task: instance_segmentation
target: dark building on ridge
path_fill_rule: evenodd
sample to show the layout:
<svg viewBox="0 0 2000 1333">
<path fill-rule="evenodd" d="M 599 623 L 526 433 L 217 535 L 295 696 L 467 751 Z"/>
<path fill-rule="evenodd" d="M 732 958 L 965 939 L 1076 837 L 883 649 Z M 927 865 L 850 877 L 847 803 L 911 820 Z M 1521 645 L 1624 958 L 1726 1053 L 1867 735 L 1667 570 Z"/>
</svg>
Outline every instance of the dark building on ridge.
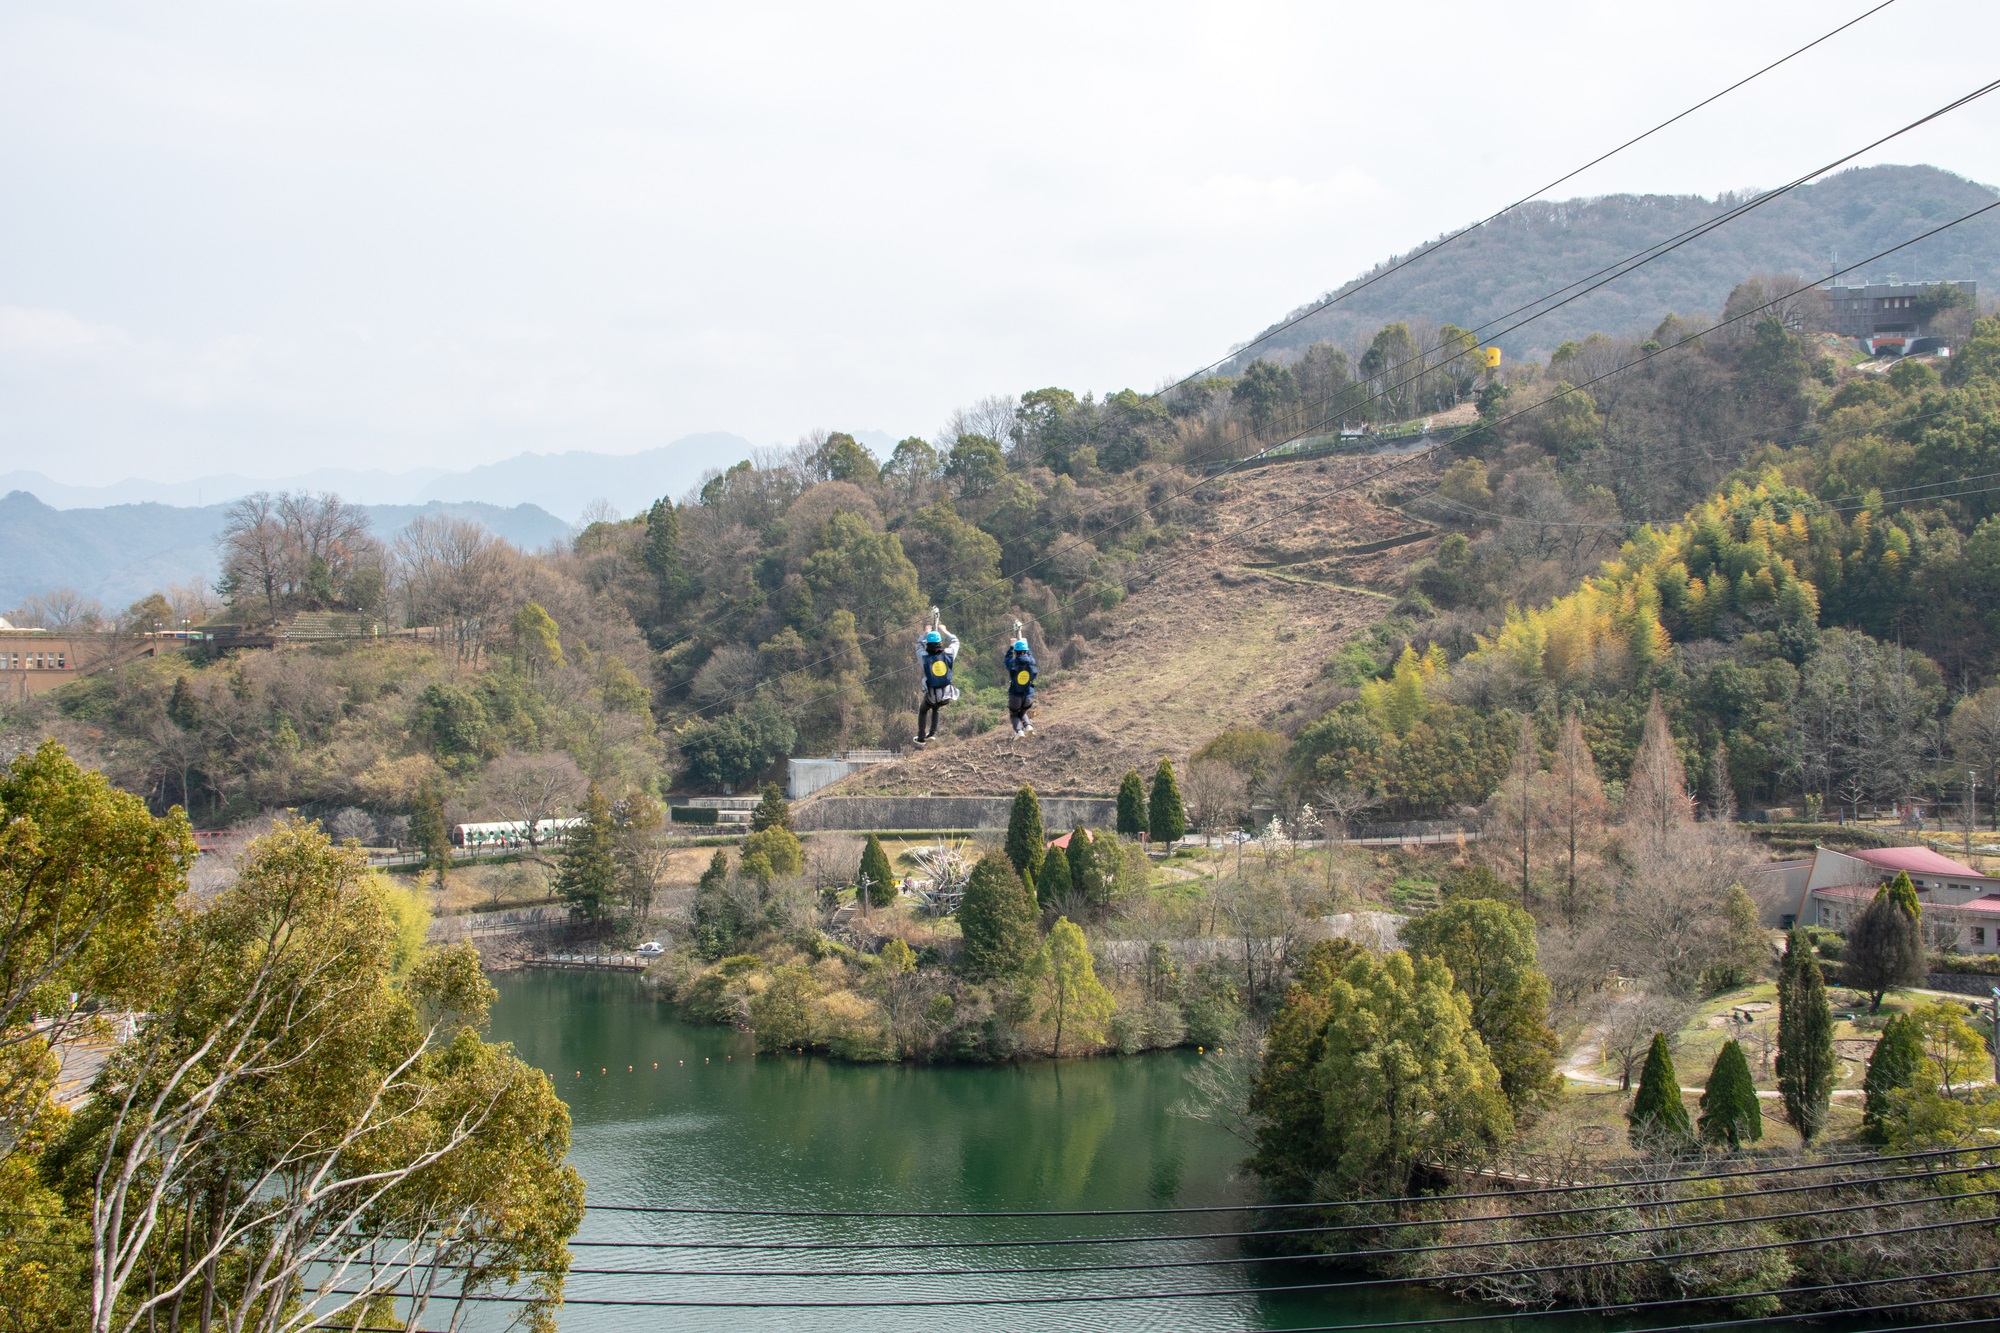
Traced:
<svg viewBox="0 0 2000 1333">
<path fill-rule="evenodd" d="M 1929 334 L 1918 314 L 1926 288 L 1941 285 L 1955 286 L 1977 307 L 1977 282 L 1951 280 L 1943 283 L 1914 283 L 1892 282 L 1853 286 L 1833 285 L 1827 288 L 1832 326 L 1838 334 L 1864 341 L 1871 352 L 1885 350 L 1892 344 L 1900 344 L 1899 350 L 1910 350 L 1910 343 Z"/>
</svg>

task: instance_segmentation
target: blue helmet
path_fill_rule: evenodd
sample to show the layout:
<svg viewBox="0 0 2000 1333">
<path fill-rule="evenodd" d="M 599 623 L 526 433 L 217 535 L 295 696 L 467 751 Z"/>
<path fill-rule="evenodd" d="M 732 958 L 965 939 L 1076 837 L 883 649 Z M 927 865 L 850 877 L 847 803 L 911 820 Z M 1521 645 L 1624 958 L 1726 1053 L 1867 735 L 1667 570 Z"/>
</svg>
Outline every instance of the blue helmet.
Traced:
<svg viewBox="0 0 2000 1333">
<path fill-rule="evenodd" d="M 1024 652 L 1029 651 L 1029 645 L 1025 639 L 1017 639 L 1013 645 L 1013 649 L 1018 652 Z"/>
<path fill-rule="evenodd" d="M 925 636 L 924 642 L 928 645 L 941 645 L 943 641 L 942 636 L 938 631 L 933 630 L 928 632 Z"/>
</svg>

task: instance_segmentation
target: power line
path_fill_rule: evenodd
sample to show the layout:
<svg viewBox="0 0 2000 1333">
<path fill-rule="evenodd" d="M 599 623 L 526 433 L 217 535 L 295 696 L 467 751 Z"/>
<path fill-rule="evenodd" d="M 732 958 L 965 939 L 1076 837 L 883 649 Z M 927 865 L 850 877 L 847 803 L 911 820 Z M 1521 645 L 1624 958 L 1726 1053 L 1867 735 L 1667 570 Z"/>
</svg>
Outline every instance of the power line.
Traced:
<svg viewBox="0 0 2000 1333">
<path fill-rule="evenodd" d="M 1407 1275 L 1326 1282 L 1158 1292 L 1086 1293 L 1071 1295 L 803 1301 L 725 1301 L 676 1298 L 563 1298 L 567 1305 L 732 1309 L 887 1309 L 1118 1303 L 1335 1290 L 1378 1286 L 1477 1280 L 1618 1267 L 1634 1264 L 1668 1262 L 1930 1232 L 1993 1220 L 1989 1218 L 1955 1218 L 1947 1221 L 1861 1232 L 1805 1237 L 1704 1250 L 1677 1251 L 1417 1277 Z M 468 1301 L 523 1304 L 539 1298 L 489 1294 L 468 1294 L 455 1297 Z M 1365 1257 L 1361 1251 L 1324 1256 L 1331 1261 Z M 1406 1253 L 1425 1253 L 1430 1247 L 1415 1247 Z M 1744 1218 L 1736 1220 L 1751 1225 L 1764 1219 Z"/>
<path fill-rule="evenodd" d="M 1557 400 L 1623 373 L 1653 358 L 1687 345 L 1723 327 L 1789 298 L 1792 293 L 1754 307 L 1731 320 L 1723 321 L 1641 356 L 1626 364 L 1579 384 L 1570 386 L 1543 400 L 1484 425 L 1485 429 L 1493 430 L 1538 410 Z M 1815 286 L 1855 271 L 1910 246 L 1921 242 L 2000 207 L 2000 201 L 1995 201 L 1875 254 L 1855 264 L 1841 268 L 1807 285 Z M 1273 513 L 1232 535 L 1236 536 L 1291 516 L 1307 506 L 1320 502 L 1321 496 Z M 1418 454 L 1383 468 L 1361 481 L 1374 481 L 1427 455 Z"/>
<path fill-rule="evenodd" d="M 1296 1203 L 1274 1203 L 1091 1210 L 899 1211 L 724 1209 L 672 1205 L 586 1204 L 586 1211 L 649 1213 L 770 1218 L 902 1220 L 1058 1218 L 1256 1212 L 1430 1204 L 1493 1199 L 1494 1191 L 1473 1193 L 1391 1196 Z M 1874 1168 L 1886 1163 L 1924 1161 L 2000 1150 L 1988 1145 L 1894 1154 L 1865 1153 L 1813 1163 L 1801 1163 L 1718 1172 L 1545 1186 L 1505 1192 L 1508 1198 L 1749 1178 L 1860 1166 Z M 1902 1180 L 1918 1180 L 1958 1173 L 1956 1169 L 1833 1183 L 1860 1184 Z"/>
<path fill-rule="evenodd" d="M 1523 318 L 1495 334 L 1482 336 L 1504 336 L 1615 281 L 1750 212 L 1789 193 L 1818 176 L 1921 126 L 1950 113 L 2000 88 L 2000 80 L 1996 80 L 1966 94 L 1864 146 L 1811 171 L 1780 187 L 1763 193 L 1715 218 L 1687 230 L 1665 242 L 1657 243 L 1586 278 L 1557 289 L 1555 296 L 1567 291 L 1571 294 Z M 1327 417 L 1306 430 L 1233 463 L 1218 473 L 1181 490 L 1161 501 L 1141 508 L 1137 514 L 1109 525 L 1106 531 L 1115 531 L 1140 517 L 1189 494 L 1221 475 L 1225 475 L 1292 443 L 1332 424 L 1334 418 Z M 1365 400 L 1362 406 L 1381 401 L 1425 375 L 1433 372 L 1439 367 L 1426 365 L 1417 373 L 1384 388 Z M 995 585 L 1011 589 L 1014 580 L 1056 558 L 1059 552 L 1052 551 L 1012 574 L 996 580 Z M 698 716 L 731 703 L 754 692 L 756 686 L 739 690 L 693 711 Z M 1444 349 L 1444 343 L 1390 368 L 1389 374 L 1426 361 L 1429 355 Z M 1797 294 L 1789 293 L 1784 297 L 1763 304 L 1732 319 L 1716 325 L 1704 332 L 1712 332 Z M 1834 276 L 1844 274 L 1935 233 L 1933 232 L 1904 243 L 1838 272 Z M 1488 329 L 1496 322 L 1554 298 L 1545 297 L 1481 325 L 1480 330 Z M 872 684 L 901 671 L 883 671 L 866 678 L 862 684 Z M 830 655 L 805 665 L 801 670 L 810 670 L 835 659 Z M 1447 366 L 1467 354 L 1462 350 L 1440 363 Z M 884 635 L 858 636 L 858 641 L 879 642 Z M 957 599 L 952 605 L 961 607 L 972 594 L 968 593 Z M 1636 365 L 1650 358 L 1654 353 L 1630 363 Z M 1557 394 L 1537 406 L 1567 395 Z M 1672 345 L 1676 347 L 1684 345 L 1689 339 L 1684 339 Z M 1426 455 L 1419 453 L 1410 456 L 1410 461 Z M 1584 283 L 1589 284 L 1576 291 L 1570 290 Z M 1600 382 L 1607 374 L 1587 383 Z M 1977 212 L 1957 221 L 1967 220 Z M 1573 386 L 1571 392 L 1582 386 Z"/>
<path fill-rule="evenodd" d="M 1888 7 L 1895 0 L 1886 0 L 1726 87 L 1481 219 L 1417 250 L 1409 256 L 1309 307 L 1296 315 L 1268 329 L 1228 355 L 1210 363 L 1147 397 L 1156 398 L 1183 386 L 1240 357 L 1262 343 L 1392 275 L 1434 255 L 1461 238 L 1484 227 L 1706 107 Z"/>
<path fill-rule="evenodd" d="M 1305 1226 L 1153 1235 L 1019 1239 L 864 1241 L 670 1241 L 636 1242 L 622 1248 L 677 1250 L 784 1252 L 1027 1249 L 1114 1245 L 1143 1245 L 1169 1242 L 1272 1238 L 1352 1230 L 1357 1228 Z M 1893 1208 L 1934 1201 L 1926 1199 L 1876 1201 L 1793 1213 L 1766 1214 L 1731 1221 L 1771 1221 L 1847 1213 L 1878 1208 Z M 1347 1257 L 1384 1257 L 1446 1249 L 1486 1248 L 1496 1244 L 1531 1243 L 1527 1240 L 1468 1242 L 1347 1252 Z M 1597 1239 L 1642 1231 L 1651 1234 L 1719 1224 L 1711 1219 L 1694 1222 L 1658 1224 L 1644 1228 L 1533 1238 L 1532 1244 L 1553 1240 Z M 1989 1198 L 2000 1194 L 2000 1189 L 1954 1194 L 1955 1199 Z M 1422 1225 L 1418 1220 L 1403 1225 Z M 1377 1224 L 1375 1229 L 1394 1224 Z"/>
</svg>

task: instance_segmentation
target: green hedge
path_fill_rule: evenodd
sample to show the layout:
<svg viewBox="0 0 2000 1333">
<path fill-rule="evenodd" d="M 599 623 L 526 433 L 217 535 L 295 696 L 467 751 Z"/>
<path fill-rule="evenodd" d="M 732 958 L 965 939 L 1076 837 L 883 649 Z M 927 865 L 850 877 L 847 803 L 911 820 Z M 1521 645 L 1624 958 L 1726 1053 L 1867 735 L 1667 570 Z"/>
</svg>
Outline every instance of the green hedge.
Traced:
<svg viewBox="0 0 2000 1333">
<path fill-rule="evenodd" d="M 719 822 L 717 810 L 710 807 L 672 806 L 668 808 L 671 822 L 696 825 L 714 825 Z"/>
<path fill-rule="evenodd" d="M 1966 955 L 1946 953 L 1931 954 L 1929 966 L 1930 971 L 1941 973 L 1990 976 L 2000 976 L 2000 955 Z"/>
</svg>

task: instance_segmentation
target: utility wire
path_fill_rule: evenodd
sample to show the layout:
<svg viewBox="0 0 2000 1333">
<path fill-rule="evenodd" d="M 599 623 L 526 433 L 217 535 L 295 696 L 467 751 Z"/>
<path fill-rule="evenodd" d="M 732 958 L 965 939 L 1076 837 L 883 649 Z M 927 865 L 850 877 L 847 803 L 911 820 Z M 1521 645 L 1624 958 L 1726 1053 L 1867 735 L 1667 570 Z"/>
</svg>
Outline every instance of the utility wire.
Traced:
<svg viewBox="0 0 2000 1333">
<path fill-rule="evenodd" d="M 1578 280 L 1586 285 L 1572 292 L 1580 283 L 1573 283 L 1557 291 L 1571 293 L 1495 333 L 1481 333 L 1480 337 L 1502 337 L 1601 288 L 1764 205 L 1784 196 L 1815 178 L 1900 136 L 1963 107 L 2000 88 L 2000 80 L 1995 80 L 1966 94 L 1864 146 L 1807 173 L 1780 187 L 1763 193 L 1715 218 L 1687 230 L 1666 242 L 1659 243 L 1593 275 L 1592 279 Z M 1207 483 L 1326 428 L 1334 422 L 1334 417 L 1326 417 L 1314 426 L 1231 464 L 1227 468 L 1175 493 L 1166 499 L 1141 508 L 1138 513 L 1109 525 L 1104 531 L 1114 531 L 1163 506 L 1184 497 Z M 1467 353 L 1462 350 L 1437 366 L 1426 364 L 1415 373 L 1373 394 L 1362 406 L 1384 400 L 1423 376 L 1462 358 Z M 1012 574 L 998 579 L 997 584 L 1012 589 L 1012 581 L 1056 558 L 1059 552 L 1052 551 Z M 1792 292 L 1715 325 L 1703 332 L 1711 333 L 1730 324 L 1738 323 L 1749 316 L 1796 295 Z M 1936 233 L 1941 227 L 1837 272 L 1832 277 L 1845 274 Z M 734 692 L 695 710 L 697 716 L 735 701 L 753 692 L 755 687 Z M 1429 355 L 1445 348 L 1441 345 L 1423 352 L 1391 369 L 1390 374 L 1412 365 L 1426 362 Z M 1657 351 L 1641 357 L 1625 366 L 1585 383 L 1593 384 L 1658 355 Z M 1579 385 L 1509 417 L 1502 418 L 1501 422 L 1543 406 L 1583 387 Z M 864 680 L 864 686 L 902 672 L 898 669 L 880 672 Z M 800 669 L 808 670 L 835 660 L 831 655 Z M 874 642 L 882 640 L 882 635 L 858 636 L 858 641 Z M 966 593 L 951 604 L 955 607 L 962 606 L 973 593 Z M 1675 349 L 1691 341 L 1693 337 L 1681 339 L 1670 346 Z M 1405 462 L 1425 457 L 1428 451 L 1411 454 Z M 1504 319 L 1531 307 L 1523 306 L 1499 318 Z M 1962 222 L 1987 210 L 1981 209 L 1956 221 Z M 1494 320 L 1480 326 L 1483 331 L 1498 321 Z M 1958 225 L 1954 222 L 1944 226 Z"/>
<path fill-rule="evenodd" d="M 1106 1264 L 1049 1265 L 1002 1268 L 845 1269 L 809 1271 L 757 1269 L 601 1269 L 571 1268 L 569 1273 L 603 1275 L 624 1273 L 663 1276 L 709 1275 L 743 1277 L 855 1276 L 880 1277 L 1010 1275 L 1143 1271 L 1218 1266 L 1245 1261 L 1239 1257 L 1176 1260 L 1156 1260 Z M 1412 1218 L 1299 1229 L 1318 1236 L 1363 1231 L 1389 1231 L 1412 1226 L 1431 1228 L 1466 1225 L 1516 1224 L 1533 1220 L 1617 1211 L 1641 1212 L 1692 1203 L 1715 1204 L 1747 1198 L 1891 1182 L 1916 1182 L 1908 1177 L 1887 1177 L 1874 1180 L 1831 1182 L 1694 1198 L 1643 1202 L 1624 1201 L 1559 1210 L 1428 1219 Z M 609 1243 L 621 1249 L 655 1249 L 655 1242 Z M 1264 1261 L 1277 1262 L 1325 1256 L 1301 1255 L 1265 1256 Z M 1649 1234 L 1656 1228 L 1626 1229 L 1600 1234 Z M 1992 1169 L 1984 1164 L 1943 1174 L 1962 1174 Z M 1901 1204 L 1938 1201 L 1932 1198 L 1897 1201 Z M 884 1249 L 902 1248 L 885 1244 Z"/>
<path fill-rule="evenodd" d="M 1989 1218 L 1956 1218 L 1946 1221 L 1870 1231 L 1798 1238 L 1713 1249 L 1646 1254 L 1459 1273 L 1425 1275 L 1419 1279 L 1409 1275 L 1324 1282 L 1160 1292 L 1092 1293 L 1054 1296 L 1006 1296 L 822 1301 L 723 1301 L 674 1298 L 563 1298 L 567 1305 L 733 1309 L 889 1309 L 1118 1303 L 1335 1290 L 1364 1287 L 1479 1280 L 1618 1267 L 1632 1264 L 1684 1262 L 1688 1260 L 1930 1232 L 1993 1221 Z M 494 1294 L 452 1294 L 450 1298 L 478 1302 L 524 1304 L 540 1298 Z M 1325 1255 L 1331 1261 L 1361 1256 L 1357 1253 Z M 1429 1247 L 1414 1247 L 1409 1253 L 1426 1252 Z M 352 1295 L 358 1292 L 334 1291 L 329 1295 Z"/>
<path fill-rule="evenodd" d="M 783 1252 L 1027 1249 L 1120 1245 L 1143 1245 L 1173 1242 L 1263 1238 L 1319 1234 L 1356 1228 L 1302 1226 L 1195 1233 L 1020 1239 L 869 1241 L 669 1241 L 635 1242 L 623 1248 L 679 1250 Z M 1790 1213 L 1766 1214 L 1727 1222 L 1784 1220 L 1905 1206 L 1936 1201 L 1920 1198 L 1877 1201 Z M 1694 1222 L 1659 1224 L 1643 1228 L 1533 1238 L 1533 1244 L 1551 1240 L 1596 1239 L 1644 1231 L 1649 1234 L 1722 1224 L 1711 1219 Z M 1382 1257 L 1444 1249 L 1476 1249 L 1520 1241 L 1466 1242 L 1348 1252 L 1351 1257 Z M 1958 1201 L 1999 1196 L 2000 1189 L 1959 1193 L 1950 1197 Z M 1394 1224 L 1378 1224 L 1376 1229 L 1388 1229 Z"/>
<path fill-rule="evenodd" d="M 1538 410 L 1553 402 L 1632 369 L 1649 360 L 1684 346 L 1722 327 L 1789 299 L 1794 293 L 1764 303 L 1731 320 L 1723 321 L 1635 359 L 1626 364 L 1579 384 L 1570 386 L 1541 401 L 1485 424 L 1485 429 L 1493 430 Z M 1815 286 L 1855 271 L 1907 247 L 1924 241 L 2000 207 L 2000 201 L 1995 201 L 1875 254 L 1855 264 L 1840 268 L 1806 286 Z M 1278 511 L 1229 535 L 1231 539 L 1289 517 L 1303 509 L 1324 500 L 1324 494 Z M 1408 456 L 1346 486 L 1335 488 L 1335 493 L 1370 483 L 1428 456 L 1427 452 Z"/>
<path fill-rule="evenodd" d="M 1297 1203 L 1277 1203 L 1087 1210 L 994 1210 L 894 1211 L 729 1209 L 674 1205 L 586 1204 L 586 1212 L 618 1212 L 771 1218 L 901 1219 L 905 1220 L 1059 1218 L 1257 1212 L 1391 1206 L 1484 1200 L 1496 1197 L 1493 1191 L 1384 1197 Z M 1990 1144 L 1898 1154 L 1860 1154 L 1824 1161 L 1705 1173 L 1536 1187 L 1505 1192 L 1507 1199 L 1612 1189 L 1624 1190 L 1715 1180 L 1731 1180 L 1853 1167 L 1875 1168 L 1887 1163 L 1925 1161 L 2000 1150 Z M 1933 1171 L 1920 1174 L 1892 1174 L 1858 1182 L 1827 1182 L 1831 1184 L 1860 1184 L 1905 1180 L 1923 1180 L 1957 1171 Z"/>
<path fill-rule="evenodd" d="M 1332 307 L 1384 279 L 1434 255 L 1465 236 L 1487 226 L 1519 208 L 1706 107 L 1888 7 L 1895 0 L 1886 0 L 1717 92 L 1477 221 L 1418 249 L 1409 256 L 1339 291 L 1263 332 L 1228 355 L 1206 365 L 1147 397 L 1156 398 L 1190 383 L 1231 362 L 1279 334 Z"/>
</svg>

